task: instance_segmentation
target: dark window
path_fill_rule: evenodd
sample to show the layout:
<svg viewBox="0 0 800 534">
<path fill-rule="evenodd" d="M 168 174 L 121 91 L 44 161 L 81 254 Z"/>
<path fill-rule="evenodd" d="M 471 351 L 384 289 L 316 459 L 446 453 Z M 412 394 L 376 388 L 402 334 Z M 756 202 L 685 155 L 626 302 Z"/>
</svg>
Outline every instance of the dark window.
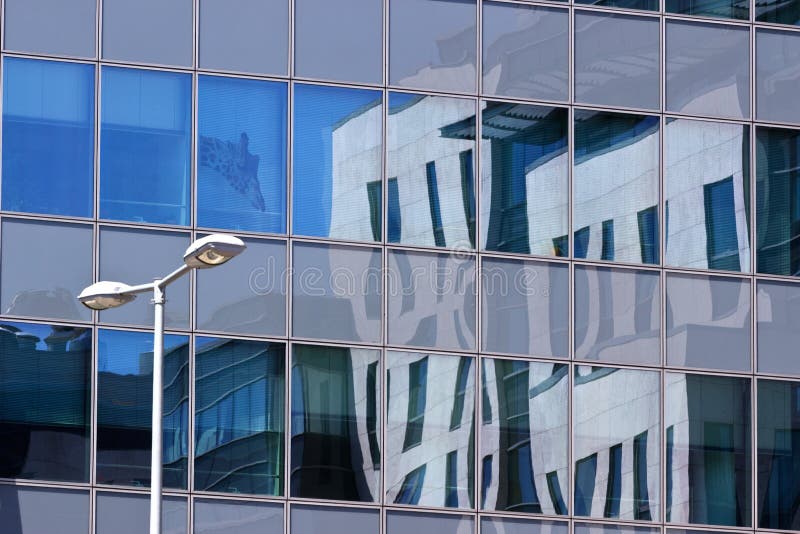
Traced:
<svg viewBox="0 0 800 534">
<path fill-rule="evenodd" d="M 379 362 L 371 362 L 367 369 L 367 380 L 366 384 L 367 396 L 367 418 L 366 422 L 371 460 L 374 467 L 379 470 L 380 462 L 380 448 L 378 438 L 378 412 L 377 408 L 378 398 L 378 391 L 377 387 L 378 379 L 378 366 Z"/>
<path fill-rule="evenodd" d="M 401 487 L 394 501 L 397 504 L 418 504 L 424 484 L 426 469 L 426 464 L 423 465 L 408 473 L 404 479 Z"/>
<path fill-rule="evenodd" d="M 447 507 L 458 507 L 459 500 L 458 493 L 458 451 L 456 450 L 448 453 L 446 459 L 445 501 L 444 505 Z"/>
<path fill-rule="evenodd" d="M 369 206 L 370 222 L 372 233 L 373 241 L 381 241 L 381 227 L 382 209 L 381 180 L 367 182 L 367 191 Z"/>
<path fill-rule="evenodd" d="M 568 235 L 564 235 L 552 239 L 553 245 L 553 255 L 563 257 L 568 255 Z"/>
<path fill-rule="evenodd" d="M 460 162 L 462 199 L 463 205 L 471 247 L 475 248 L 475 197 L 474 174 L 473 151 L 470 149 L 459 153 Z"/>
<path fill-rule="evenodd" d="M 452 413 L 451 412 L 450 430 L 453 430 L 461 426 L 467 390 L 467 386 L 471 368 L 472 358 L 461 357 L 459 361 Z"/>
<path fill-rule="evenodd" d="M 601 260 L 614 261 L 614 223 L 613 219 L 602 221 L 602 245 Z"/>
<path fill-rule="evenodd" d="M 481 359 L 481 385 L 482 395 L 481 416 L 483 424 L 490 424 L 492 421 L 492 411 L 491 400 L 488 392 L 485 361 Z"/>
<path fill-rule="evenodd" d="M 646 431 L 634 437 L 633 448 L 634 508 L 634 519 L 641 520 L 652 520 L 649 501 L 648 482 L 647 449 L 647 442 L 648 432 Z"/>
<path fill-rule="evenodd" d="M 596 472 L 597 466 L 597 453 L 576 461 L 575 472 L 575 482 L 574 515 L 587 516 L 591 515 L 592 502 L 595 485 Z"/>
<path fill-rule="evenodd" d="M 486 509 L 486 503 L 487 493 L 492 484 L 493 455 L 487 455 L 482 459 L 481 484 L 481 508 Z"/>
<path fill-rule="evenodd" d="M 622 486 L 622 445 L 618 444 L 610 448 L 609 452 L 608 471 L 604 517 L 611 518 L 619 517 Z"/>
<path fill-rule="evenodd" d="M 729 177 L 722 180 L 704 185 L 704 199 L 706 234 L 707 238 L 706 243 L 708 267 L 714 269 L 740 271 L 738 236 L 736 226 L 733 177 Z"/>
<path fill-rule="evenodd" d="M 387 199 L 388 203 L 387 226 L 387 240 L 390 242 L 400 242 L 401 238 L 401 213 L 399 199 L 399 195 L 397 177 L 389 178 L 387 182 Z"/>
<path fill-rule="evenodd" d="M 445 239 L 444 230 L 442 225 L 438 186 L 436 172 L 436 163 L 432 161 L 426 164 L 426 172 L 428 196 L 430 214 L 435 245 L 441 247 L 445 247 Z"/>
<path fill-rule="evenodd" d="M 659 262 L 658 239 L 658 211 L 656 205 L 641 211 L 637 213 L 638 222 L 639 238 L 641 254 L 641 259 L 643 263 L 655 264 Z"/>
<path fill-rule="evenodd" d="M 426 405 L 427 387 L 427 369 L 428 359 L 425 357 L 410 364 L 409 369 L 409 394 L 406 429 L 403 447 L 404 451 L 421 443 Z"/>
<path fill-rule="evenodd" d="M 737 524 L 736 483 L 736 461 L 734 447 L 734 429 L 732 424 L 705 421 L 704 428 L 705 446 L 703 452 L 705 493 L 708 497 L 706 504 L 707 523 L 715 524 Z"/>
<path fill-rule="evenodd" d="M 587 226 L 575 231 L 574 241 L 574 258 L 586 258 L 588 250 L 590 234 L 590 227 Z"/>
<path fill-rule="evenodd" d="M 666 466 L 666 485 L 665 508 L 665 518 L 667 522 L 671 521 L 672 494 L 673 478 L 673 465 L 674 443 L 674 426 L 669 426 L 666 430 L 666 456 L 665 460 Z"/>
<path fill-rule="evenodd" d="M 557 472 L 553 471 L 554 472 L 547 473 L 546 477 L 549 494 L 554 507 L 554 512 L 559 515 L 565 515 L 567 512 L 567 508 L 563 498 L 563 495 L 561 490 Z"/>
</svg>

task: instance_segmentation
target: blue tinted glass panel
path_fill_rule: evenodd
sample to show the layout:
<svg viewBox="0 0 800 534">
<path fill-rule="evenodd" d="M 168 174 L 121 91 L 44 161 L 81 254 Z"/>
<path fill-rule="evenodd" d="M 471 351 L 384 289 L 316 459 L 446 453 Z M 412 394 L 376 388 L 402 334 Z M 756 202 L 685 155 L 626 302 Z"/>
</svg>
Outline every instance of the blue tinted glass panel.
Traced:
<svg viewBox="0 0 800 534">
<path fill-rule="evenodd" d="M 665 10 L 670 13 L 677 13 L 687 15 L 707 16 L 712 17 L 745 20 L 749 20 L 749 0 L 665 0 Z"/>
<path fill-rule="evenodd" d="M 297 84 L 294 94 L 293 217 L 292 233 L 303 235 L 369 241 L 374 240 L 370 203 L 370 184 L 382 179 L 382 97 L 380 91 Z"/>
<path fill-rule="evenodd" d="M 755 0 L 755 10 L 756 21 L 795 25 L 800 25 L 800 0 Z"/>
<path fill-rule="evenodd" d="M 151 333 L 102 330 L 98 333 L 97 406 L 97 427 L 96 474 L 98 483 L 117 485 L 150 486 L 153 337 Z M 188 394 L 189 390 L 189 336 L 167 335 L 164 337 L 162 434 L 163 460 L 163 485 L 168 488 L 186 488 L 189 418 Z"/>
<path fill-rule="evenodd" d="M 3 210 L 86 217 L 93 216 L 94 163 L 94 65 L 33 60 L 7 57 L 3 63 L 3 79 L 2 206 Z"/>
<path fill-rule="evenodd" d="M 189 208 L 191 165 L 190 161 L 192 76 L 188 74 L 112 67 L 103 67 L 101 79 L 102 86 L 100 176 L 100 218 L 128 221 L 186 225 L 191 221 Z"/>
<path fill-rule="evenodd" d="M 278 233 L 285 233 L 286 187 L 287 86 L 283 83 L 208 76 L 200 76 L 198 84 L 197 195 L 197 210 L 198 226 L 216 228 Z"/>
</svg>

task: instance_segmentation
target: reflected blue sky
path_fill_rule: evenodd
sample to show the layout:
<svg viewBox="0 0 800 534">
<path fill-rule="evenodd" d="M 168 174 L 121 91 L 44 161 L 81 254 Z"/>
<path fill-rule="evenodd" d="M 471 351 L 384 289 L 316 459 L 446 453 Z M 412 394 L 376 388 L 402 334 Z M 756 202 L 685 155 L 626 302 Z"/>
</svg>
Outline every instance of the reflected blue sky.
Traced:
<svg viewBox="0 0 800 534">
<path fill-rule="evenodd" d="M 100 330 L 98 334 L 98 372 L 107 372 L 121 375 L 142 374 L 140 361 L 143 354 L 148 354 L 152 359 L 153 343 L 153 337 L 152 333 L 109 330 Z M 166 353 L 182 345 L 188 344 L 188 336 L 168 334 L 164 336 L 164 349 Z"/>
</svg>

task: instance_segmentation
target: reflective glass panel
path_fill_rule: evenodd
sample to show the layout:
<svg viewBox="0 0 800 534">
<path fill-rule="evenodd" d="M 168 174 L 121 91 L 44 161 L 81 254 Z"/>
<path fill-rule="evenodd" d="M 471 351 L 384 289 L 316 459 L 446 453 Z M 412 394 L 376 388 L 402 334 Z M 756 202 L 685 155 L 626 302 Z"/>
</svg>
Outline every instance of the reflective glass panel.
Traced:
<svg viewBox="0 0 800 534">
<path fill-rule="evenodd" d="M 284 534 L 284 508 L 282 504 L 259 502 L 260 503 L 223 500 L 204 500 L 196 499 L 194 503 L 194 534 L 229 534 L 235 529 L 236 534 Z"/>
<path fill-rule="evenodd" d="M 104 59 L 190 67 L 193 63 L 193 0 L 137 0 L 133 3 L 129 0 L 102 0 L 102 55 Z"/>
<path fill-rule="evenodd" d="M 100 329 L 98 335 L 97 424 L 96 478 L 98 484 L 149 486 L 151 449 L 153 334 Z M 163 486 L 169 488 L 186 488 L 189 420 L 189 336 L 167 335 L 164 337 L 162 430 L 163 464 Z"/>
<path fill-rule="evenodd" d="M 470 351 L 475 349 L 476 282 L 475 277 L 475 261 L 473 257 L 392 250 L 388 255 L 388 344 Z"/>
<path fill-rule="evenodd" d="M 482 534 L 568 534 L 568 522 L 546 521 L 534 521 L 526 519 L 512 518 L 507 517 L 505 518 L 483 516 L 480 523 Z"/>
<path fill-rule="evenodd" d="M 483 6 L 483 34 L 482 38 L 483 54 L 483 92 L 487 94 L 547 100 L 568 100 L 569 40 L 568 32 L 569 18 L 568 11 L 537 6 L 529 6 L 486 1 Z"/>
<path fill-rule="evenodd" d="M 659 225 L 658 221 L 659 181 L 659 117 L 583 110 L 575 110 L 573 196 L 574 257 L 582 258 L 637 263 L 657 264 L 659 260 Z"/>
<path fill-rule="evenodd" d="M 94 168 L 94 66 L 85 64 L 34 60 L 6 57 L 3 62 L 3 131 L 2 206 L 4 210 L 84 217 L 93 217 Z"/>
<path fill-rule="evenodd" d="M 573 408 L 575 475 L 575 515 L 633 520 L 658 520 L 660 512 L 660 403 L 661 377 L 659 372 L 589 366 L 578 366 L 575 370 Z"/>
<path fill-rule="evenodd" d="M 198 52 L 200 67 L 208 69 L 283 75 L 287 74 L 288 58 L 289 0 L 237 0 L 233 3 L 229 0 L 199 0 L 199 48 Z"/>
<path fill-rule="evenodd" d="M 800 276 L 800 181 L 800 167 L 798 163 L 800 156 L 800 132 L 786 129 L 756 128 L 756 223 L 757 271 L 761 273 Z"/>
<path fill-rule="evenodd" d="M 45 317 L 78 321 L 91 321 L 91 311 L 78 302 L 77 295 L 92 282 L 92 247 L 93 233 L 91 225 L 66 224 L 27 220 L 4 218 L 2 222 L 2 260 L 0 282 L 0 309 L 3 314 L 36 317 Z"/>
<path fill-rule="evenodd" d="M 293 222 L 292 233 L 304 235 L 368 241 L 381 241 L 382 195 L 382 93 L 376 90 L 296 84 L 294 89 Z"/>
<path fill-rule="evenodd" d="M 190 244 L 189 234 L 110 227 L 104 227 L 100 230 L 99 243 L 100 247 L 99 280 L 123 281 L 132 285 L 148 283 L 159 277 L 165 276 L 181 265 L 182 254 Z M 100 320 L 108 323 L 137 325 L 151 328 L 154 322 L 154 308 L 149 301 L 151 295 L 143 293 L 134 301 L 120 307 L 100 312 Z M 168 300 L 164 310 L 166 328 L 189 328 L 189 284 L 190 276 L 184 276 L 168 286 L 165 292 Z"/>
<path fill-rule="evenodd" d="M 387 238 L 389 242 L 417 245 L 458 248 L 475 248 L 475 100 L 396 93 L 389 93 L 389 110 L 387 130 L 388 151 L 387 156 L 388 211 Z"/>
<path fill-rule="evenodd" d="M 800 74 L 797 67 L 800 62 L 800 34 L 793 32 L 786 32 L 759 30 L 756 35 L 756 111 L 758 119 L 779 122 L 793 122 L 800 123 L 800 100 L 797 95 L 800 84 Z"/>
<path fill-rule="evenodd" d="M 585 266 L 575 266 L 575 302 L 574 307 L 575 319 L 575 357 L 581 359 L 634 364 L 656 365 L 660 364 L 660 312 L 661 306 L 659 273 L 655 271 L 627 270 Z"/>
<path fill-rule="evenodd" d="M 97 492 L 95 513 L 96 517 L 95 534 L 140 534 L 147 531 L 149 524 L 149 496 L 145 494 L 134 494 Z M 186 534 L 188 509 L 186 499 L 177 497 L 168 496 L 163 498 L 162 503 L 161 534 Z"/>
<path fill-rule="evenodd" d="M 380 342 L 381 338 L 382 311 L 381 306 L 381 253 L 380 249 L 303 243 L 295 243 L 293 253 L 293 324 L 292 335 L 299 337 L 349 341 Z"/>
<path fill-rule="evenodd" d="M 274 495 L 283 495 L 284 447 L 284 399 L 285 383 L 284 374 L 285 346 L 280 343 L 205 337 L 196 336 L 195 341 L 195 413 L 194 484 L 196 490 Z"/>
<path fill-rule="evenodd" d="M 511 360 L 483 358 L 481 362 L 482 384 L 482 395 L 480 455 L 482 468 L 481 479 L 481 509 L 566 515 L 569 483 L 568 474 L 568 401 L 569 387 L 568 366 L 564 364 L 540 363 Z M 556 530 L 545 529 L 541 534 L 557 534 Z"/>
<path fill-rule="evenodd" d="M 87 482 L 89 477 L 89 461 L 91 406 L 90 386 L 92 339 L 91 329 L 86 328 L 2 321 L 0 325 L 0 437 L 0 477 L 79 482 Z M 3 515 L 4 506 L 0 505 L 0 519 Z M 5 499 L 0 495 L 0 504 Z M 0 524 L 9 524 L 1 519 Z"/>
<path fill-rule="evenodd" d="M 198 270 L 196 274 L 197 283 L 196 312 L 197 327 L 202 330 L 273 336 L 284 336 L 286 331 L 286 295 L 287 259 L 286 244 L 280 241 L 244 239 L 247 249 L 223 268 Z"/>
<path fill-rule="evenodd" d="M 748 126 L 737 124 L 675 119 L 666 119 L 664 154 L 665 161 L 666 245 L 666 262 L 671 265 L 694 268 L 739 271 L 750 271 L 749 219 L 750 215 L 750 131 Z"/>
<path fill-rule="evenodd" d="M 160 71 L 131 69 L 103 66 L 101 76 L 102 88 L 100 150 L 100 218 L 179 225 L 188 225 L 190 221 L 191 125 L 192 76 L 188 74 Z M 165 2 L 171 5 L 177 2 Z"/>
<path fill-rule="evenodd" d="M 450 356 L 405 352 L 388 352 L 386 356 L 388 381 L 390 385 L 387 389 L 386 489 L 385 502 L 390 503 L 440 507 L 471 508 L 474 504 L 474 465 L 475 359 L 465 356 Z"/>
<path fill-rule="evenodd" d="M 800 360 L 795 355 L 800 343 L 800 331 L 797 326 L 797 319 L 800 315 L 800 286 L 796 284 L 768 281 L 758 281 L 757 290 L 757 371 L 778 374 L 800 374 Z"/>
<path fill-rule="evenodd" d="M 584 103 L 651 109 L 658 109 L 660 100 L 660 85 L 659 22 L 657 18 L 582 12 L 577 12 L 575 16 L 575 100 Z M 652 0 L 633 0 L 639 2 L 651 4 Z M 657 0 L 653 5 L 644 8 L 657 9 Z"/>
<path fill-rule="evenodd" d="M 200 76 L 198 81 L 197 198 L 197 225 L 204 227 L 279 233 L 285 233 L 286 225 L 287 85 L 283 83 L 211 76 Z"/>
<path fill-rule="evenodd" d="M 380 420 L 381 378 L 380 351 L 360 348 L 329 347 L 294 344 L 292 348 L 291 387 L 291 462 L 290 495 L 296 497 L 374 502 L 380 498 Z"/>
<path fill-rule="evenodd" d="M 389 19 L 389 83 L 393 85 L 445 91 L 474 92 L 476 88 L 477 14 L 476 0 L 391 0 Z"/>
<path fill-rule="evenodd" d="M 757 430 L 758 476 L 757 503 L 759 518 L 757 527 L 786 530 L 800 530 L 800 383 L 780 381 L 758 380 L 757 385 L 758 426 Z"/>
<path fill-rule="evenodd" d="M 72 0 L 68 2 L 61 0 L 6 0 L 4 5 L 5 31 L 5 47 L 12 50 L 60 56 L 84 57 L 95 58 L 95 53 L 97 0 Z"/>
<path fill-rule="evenodd" d="M 657 528 L 638 527 L 626 525 L 608 525 L 581 523 L 576 522 L 574 525 L 574 534 L 658 534 L 661 530 Z"/>
<path fill-rule="evenodd" d="M 755 0 L 755 15 L 757 21 L 796 25 L 800 25 L 800 1 L 796 0 L 788 0 L 784 1 L 774 0 Z"/>
<path fill-rule="evenodd" d="M 387 534 L 406 534 L 410 532 L 418 534 L 472 534 L 474 530 L 474 517 L 469 515 L 418 513 L 389 511 L 387 515 Z"/>
<path fill-rule="evenodd" d="M 687 15 L 707 16 L 711 17 L 744 20 L 749 20 L 749 0 L 704 0 L 699 2 L 694 0 L 665 0 L 665 10 L 670 13 L 675 13 Z"/>
<path fill-rule="evenodd" d="M 379 510 L 373 509 L 319 507 L 296 505 L 291 505 L 291 534 L 305 534 L 315 532 L 325 532 L 329 534 L 378 534 L 380 530 L 380 519 Z"/>
<path fill-rule="evenodd" d="M 569 287 L 569 270 L 567 264 L 549 263 L 484 257 L 482 261 L 481 279 L 482 289 L 482 351 L 542 356 L 568 357 Z"/>
<path fill-rule="evenodd" d="M 89 530 L 89 492 L 49 488 L 47 489 L 8 485 L 0 486 L 0 523 L 3 527 L 4 534 L 41 534 L 57 532 L 61 534 L 86 534 Z"/>
<path fill-rule="evenodd" d="M 568 233 L 568 109 L 496 102 L 485 102 L 482 110 L 481 175 L 480 185 L 482 228 L 481 242 L 484 250 L 544 255 L 567 256 L 569 252 L 563 244 Z"/>
<path fill-rule="evenodd" d="M 629 9 L 634 9 L 654 11 L 658 11 L 659 7 L 659 0 L 576 0 L 576 4 L 584 4 Z"/>
<path fill-rule="evenodd" d="M 295 0 L 295 74 L 299 76 L 377 84 L 382 83 L 383 19 L 383 0 L 338 0 L 334 2 L 327 0 Z"/>
<path fill-rule="evenodd" d="M 669 21 L 666 26 L 666 106 L 668 111 L 699 115 L 738 118 L 750 117 L 749 97 L 749 71 L 750 41 L 748 27 L 715 25 L 690 22 Z"/>
<path fill-rule="evenodd" d="M 746 371 L 751 370 L 751 288 L 749 279 L 698 275 L 682 275 L 671 273 L 666 277 L 666 345 L 668 365 L 715 369 Z"/>
<path fill-rule="evenodd" d="M 751 412 L 750 379 L 744 378 L 698 375 L 668 372 L 665 376 L 666 476 L 666 518 L 667 522 L 738 526 L 751 526 Z"/>
</svg>

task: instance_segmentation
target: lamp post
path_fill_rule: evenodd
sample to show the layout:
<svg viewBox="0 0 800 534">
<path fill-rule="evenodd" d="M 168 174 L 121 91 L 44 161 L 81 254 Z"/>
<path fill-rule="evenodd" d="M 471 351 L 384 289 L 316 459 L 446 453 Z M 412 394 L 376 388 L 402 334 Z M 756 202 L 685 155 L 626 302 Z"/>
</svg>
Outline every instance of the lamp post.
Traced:
<svg viewBox="0 0 800 534">
<path fill-rule="evenodd" d="M 161 534 L 162 460 L 162 415 L 163 381 L 162 377 L 165 291 L 167 286 L 193 269 L 211 268 L 222 264 L 241 253 L 246 247 L 243 241 L 233 236 L 222 234 L 213 234 L 195 241 L 186 251 L 183 258 L 184 264 L 171 273 L 150 283 L 132 286 L 118 282 L 100 281 L 84 289 L 78 297 L 79 301 L 92 310 L 103 310 L 120 306 L 134 300 L 137 294 L 152 291 L 154 308 L 154 334 L 152 412 L 151 471 L 150 534 Z"/>
</svg>

